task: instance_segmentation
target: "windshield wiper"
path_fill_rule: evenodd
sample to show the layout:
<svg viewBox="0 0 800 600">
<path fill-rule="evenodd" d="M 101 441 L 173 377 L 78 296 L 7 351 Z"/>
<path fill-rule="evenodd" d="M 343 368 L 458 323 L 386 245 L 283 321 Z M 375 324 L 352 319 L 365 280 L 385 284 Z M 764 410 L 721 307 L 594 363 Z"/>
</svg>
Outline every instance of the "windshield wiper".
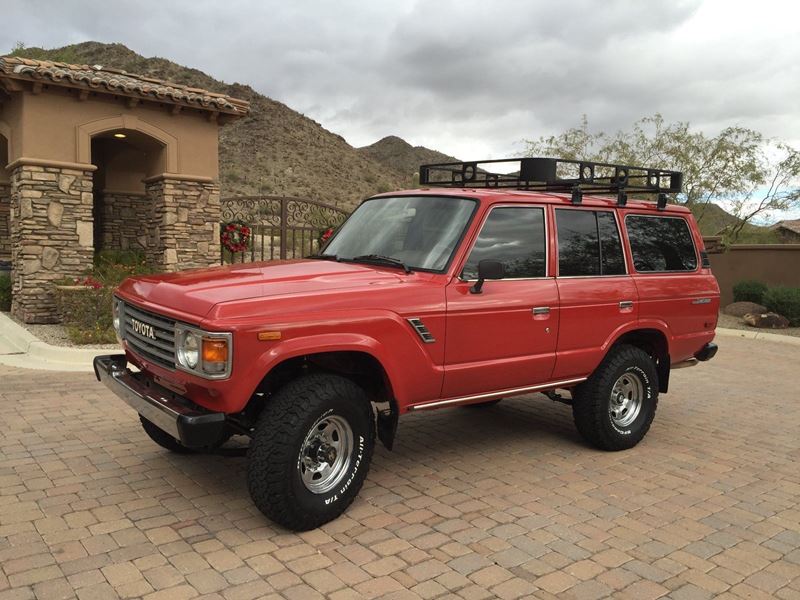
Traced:
<svg viewBox="0 0 800 600">
<path fill-rule="evenodd" d="M 351 260 L 354 262 L 358 262 L 378 264 L 382 264 L 400 268 L 404 270 L 406 274 L 410 274 L 412 271 L 410 267 L 400 260 L 392 257 L 375 254 L 368 254 L 353 257 Z"/>
<path fill-rule="evenodd" d="M 323 260 L 327 260 L 339 262 L 340 260 L 338 256 L 334 254 L 313 254 L 306 257 L 306 258 L 311 259 Z"/>
</svg>

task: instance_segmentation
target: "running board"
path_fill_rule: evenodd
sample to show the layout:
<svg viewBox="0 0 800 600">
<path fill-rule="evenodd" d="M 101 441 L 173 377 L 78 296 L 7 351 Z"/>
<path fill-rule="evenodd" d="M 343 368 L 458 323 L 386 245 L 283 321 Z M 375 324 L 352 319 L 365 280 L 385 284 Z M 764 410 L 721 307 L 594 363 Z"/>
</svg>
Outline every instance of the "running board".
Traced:
<svg viewBox="0 0 800 600">
<path fill-rule="evenodd" d="M 429 402 L 410 406 L 407 408 L 411 411 L 430 409 L 482 400 L 489 400 L 535 392 L 573 386 L 586 380 L 586 377 L 550 382 L 542 384 L 473 395 Z"/>
</svg>

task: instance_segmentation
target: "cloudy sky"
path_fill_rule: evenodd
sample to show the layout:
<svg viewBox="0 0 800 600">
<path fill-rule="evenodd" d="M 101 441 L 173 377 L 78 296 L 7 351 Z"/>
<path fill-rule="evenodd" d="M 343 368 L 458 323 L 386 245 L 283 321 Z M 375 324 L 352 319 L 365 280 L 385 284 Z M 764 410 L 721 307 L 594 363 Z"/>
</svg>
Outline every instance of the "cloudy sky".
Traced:
<svg viewBox="0 0 800 600">
<path fill-rule="evenodd" d="M 3 0 L 3 26 L 0 30 L 0 50 L 10 49 L 17 42 L 49 48 L 87 40 L 121 42 L 145 56 L 161 56 L 202 70 L 220 79 L 245 83 L 311 117 L 359 147 L 391 134 L 467 159 L 515 155 L 522 149 L 521 140 L 562 131 L 587 115 L 593 127 L 614 131 L 658 110 L 669 120 L 686 120 L 712 135 L 727 125 L 740 124 L 800 145 L 800 4 L 794 1 L 682 0 L 651 1 L 419 0 L 225 0 L 118 1 L 114 0 Z"/>
</svg>

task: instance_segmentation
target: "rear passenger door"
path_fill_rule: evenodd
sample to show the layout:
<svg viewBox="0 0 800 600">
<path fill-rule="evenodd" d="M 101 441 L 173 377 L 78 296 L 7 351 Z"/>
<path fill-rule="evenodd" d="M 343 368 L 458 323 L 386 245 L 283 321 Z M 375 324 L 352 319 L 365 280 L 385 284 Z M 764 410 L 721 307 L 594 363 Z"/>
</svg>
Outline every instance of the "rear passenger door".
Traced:
<svg viewBox="0 0 800 600">
<path fill-rule="evenodd" d="M 615 210 L 594 210 L 583 208 L 555 208 L 555 217 L 558 254 L 558 274 L 556 278 L 560 301 L 560 320 L 555 369 L 552 378 L 561 379 L 586 375 L 596 368 L 607 350 L 606 345 L 615 333 L 637 318 L 637 289 L 627 270 L 617 213 Z"/>
</svg>

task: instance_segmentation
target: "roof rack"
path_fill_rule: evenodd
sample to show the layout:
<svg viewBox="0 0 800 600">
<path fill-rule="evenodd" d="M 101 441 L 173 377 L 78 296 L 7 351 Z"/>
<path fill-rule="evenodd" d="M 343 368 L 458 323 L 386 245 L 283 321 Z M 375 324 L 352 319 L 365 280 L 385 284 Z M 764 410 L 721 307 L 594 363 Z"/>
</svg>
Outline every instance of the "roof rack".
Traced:
<svg viewBox="0 0 800 600">
<path fill-rule="evenodd" d="M 639 192 L 658 194 L 657 206 L 662 211 L 666 206 L 668 194 L 681 193 L 683 176 L 681 172 L 652 168 L 589 161 L 536 157 L 518 158 L 420 165 L 420 185 L 465 188 L 507 188 L 523 190 L 572 193 L 572 203 L 581 204 L 583 193 L 596 194 L 616 194 L 618 206 L 624 206 L 627 202 L 627 192 Z M 518 168 L 510 173 L 495 173 L 485 166 L 497 163 L 518 163 Z"/>
</svg>

